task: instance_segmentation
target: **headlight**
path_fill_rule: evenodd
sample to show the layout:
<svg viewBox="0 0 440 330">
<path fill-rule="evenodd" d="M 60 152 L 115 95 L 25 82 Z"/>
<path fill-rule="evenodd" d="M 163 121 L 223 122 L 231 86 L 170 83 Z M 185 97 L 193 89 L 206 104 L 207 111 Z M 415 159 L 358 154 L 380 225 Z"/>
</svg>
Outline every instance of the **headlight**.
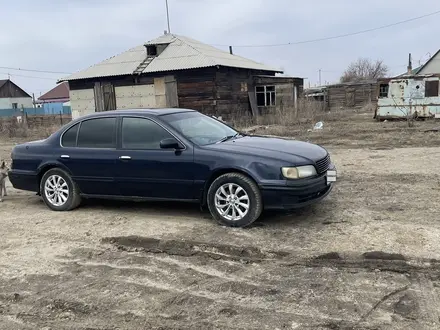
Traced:
<svg viewBox="0 0 440 330">
<path fill-rule="evenodd" d="M 306 165 L 308 166 L 290 167 L 283 167 L 282 169 L 282 173 L 285 178 L 290 179 L 297 179 L 309 177 L 313 176 L 317 174 L 315 167 L 312 165 Z"/>
</svg>

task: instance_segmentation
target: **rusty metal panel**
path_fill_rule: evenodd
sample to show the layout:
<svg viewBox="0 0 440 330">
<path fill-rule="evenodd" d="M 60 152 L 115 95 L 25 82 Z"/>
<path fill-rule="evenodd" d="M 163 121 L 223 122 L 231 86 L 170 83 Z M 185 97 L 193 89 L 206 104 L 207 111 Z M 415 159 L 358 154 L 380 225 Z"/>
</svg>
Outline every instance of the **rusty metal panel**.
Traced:
<svg viewBox="0 0 440 330">
<path fill-rule="evenodd" d="M 393 79 L 389 81 L 389 90 L 388 97 L 378 99 L 377 118 L 404 118 L 408 116 L 416 115 L 419 117 L 434 117 L 440 114 L 440 91 L 438 91 L 437 96 L 427 97 L 425 95 L 425 86 L 427 81 L 439 80 L 439 77 L 409 77 L 407 78 Z"/>
</svg>

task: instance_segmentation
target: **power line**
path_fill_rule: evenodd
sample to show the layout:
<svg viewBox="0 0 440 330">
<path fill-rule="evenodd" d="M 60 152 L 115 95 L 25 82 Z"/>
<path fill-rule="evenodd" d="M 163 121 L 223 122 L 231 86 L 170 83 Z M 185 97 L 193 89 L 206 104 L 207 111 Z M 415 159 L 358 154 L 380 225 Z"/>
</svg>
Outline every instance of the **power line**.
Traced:
<svg viewBox="0 0 440 330">
<path fill-rule="evenodd" d="M 58 74 L 72 74 L 68 72 L 50 71 L 43 70 L 27 69 L 22 68 L 6 67 L 0 67 L 0 69 L 4 69 L 11 70 L 20 71 L 37 72 L 41 73 Z"/>
<path fill-rule="evenodd" d="M 13 74 L 5 72 L 0 72 L 0 74 L 2 74 L 14 77 L 22 77 L 29 78 L 40 79 L 47 80 L 56 81 L 56 78 L 41 77 L 35 76 L 22 75 L 18 74 Z"/>
<path fill-rule="evenodd" d="M 431 16 L 439 14 L 440 10 L 435 12 L 434 12 L 420 16 L 401 21 L 381 26 L 364 30 L 334 36 L 318 38 L 314 39 L 292 42 L 275 44 L 248 45 L 232 45 L 234 47 L 245 47 L 249 48 L 252 47 L 272 47 L 294 45 L 303 44 L 329 40 L 347 37 L 357 35 L 374 31 L 391 27 L 417 20 Z M 212 46 L 219 46 L 226 47 L 231 45 L 223 45 L 215 44 Z"/>
</svg>

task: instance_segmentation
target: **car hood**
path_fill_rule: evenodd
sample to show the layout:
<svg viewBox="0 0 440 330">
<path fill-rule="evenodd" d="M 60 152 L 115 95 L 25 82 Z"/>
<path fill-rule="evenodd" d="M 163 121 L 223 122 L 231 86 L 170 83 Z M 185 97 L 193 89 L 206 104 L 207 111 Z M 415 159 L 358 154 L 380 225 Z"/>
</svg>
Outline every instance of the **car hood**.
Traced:
<svg viewBox="0 0 440 330">
<path fill-rule="evenodd" d="M 284 160 L 292 160 L 292 156 L 314 162 L 323 158 L 327 155 L 327 151 L 323 148 L 315 144 L 300 141 L 277 138 L 257 136 L 245 136 L 237 139 L 207 146 L 210 148 L 214 149 L 240 153 L 253 154 L 257 156 L 272 157 Z"/>
</svg>

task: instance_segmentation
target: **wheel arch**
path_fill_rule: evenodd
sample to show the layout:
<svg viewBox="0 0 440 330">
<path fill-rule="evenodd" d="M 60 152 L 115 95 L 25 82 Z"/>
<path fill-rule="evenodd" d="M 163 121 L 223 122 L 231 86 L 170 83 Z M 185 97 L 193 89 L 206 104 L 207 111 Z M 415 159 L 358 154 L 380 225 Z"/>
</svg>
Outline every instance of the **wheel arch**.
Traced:
<svg viewBox="0 0 440 330">
<path fill-rule="evenodd" d="M 58 162 L 48 162 L 40 165 L 37 171 L 37 175 L 38 193 L 40 189 L 39 189 L 41 182 L 42 179 L 45 173 L 50 170 L 56 168 L 58 168 L 66 172 L 70 175 L 72 175 L 72 174 L 68 168 L 63 164 Z"/>
<path fill-rule="evenodd" d="M 258 182 L 252 174 L 248 171 L 242 168 L 226 167 L 225 168 L 221 168 L 217 169 L 211 173 L 210 177 L 205 181 L 202 192 L 201 193 L 201 205 L 204 206 L 207 204 L 207 196 L 210 185 L 219 177 L 222 175 L 229 173 L 239 173 L 244 175 L 248 177 L 253 180 L 256 184 L 258 187 Z"/>
</svg>

